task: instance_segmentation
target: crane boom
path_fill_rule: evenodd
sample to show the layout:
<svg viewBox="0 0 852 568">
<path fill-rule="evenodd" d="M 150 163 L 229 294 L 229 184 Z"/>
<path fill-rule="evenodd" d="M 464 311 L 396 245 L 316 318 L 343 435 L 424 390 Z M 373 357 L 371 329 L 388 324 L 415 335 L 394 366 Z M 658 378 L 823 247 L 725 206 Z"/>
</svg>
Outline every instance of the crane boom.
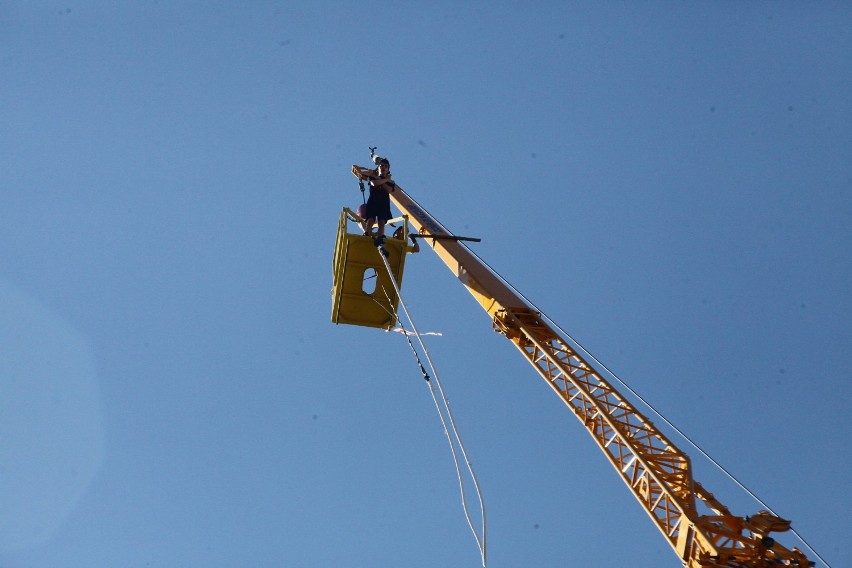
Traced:
<svg viewBox="0 0 852 568">
<path fill-rule="evenodd" d="M 813 565 L 801 550 L 785 548 L 768 534 L 789 529 L 791 523 L 765 511 L 746 517 L 735 516 L 710 493 L 694 480 L 690 459 L 627 400 L 520 296 L 465 246 L 456 240 L 448 230 L 397 185 L 390 197 L 423 241 L 430 245 L 492 319 L 493 328 L 510 340 L 582 423 L 687 568 L 709 567 L 766 568 L 779 565 L 806 568 Z"/>
</svg>

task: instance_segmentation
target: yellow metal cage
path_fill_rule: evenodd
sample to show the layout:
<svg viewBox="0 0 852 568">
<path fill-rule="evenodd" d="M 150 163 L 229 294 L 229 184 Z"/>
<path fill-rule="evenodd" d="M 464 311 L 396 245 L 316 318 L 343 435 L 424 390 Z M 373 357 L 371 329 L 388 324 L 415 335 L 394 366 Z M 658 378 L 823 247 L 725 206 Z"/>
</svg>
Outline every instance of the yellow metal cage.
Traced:
<svg viewBox="0 0 852 568">
<path fill-rule="evenodd" d="M 351 233 L 347 230 L 349 222 L 358 223 L 364 220 L 348 208 L 344 208 L 340 215 L 333 261 L 332 322 L 339 324 L 348 324 L 388 329 L 395 325 L 399 299 L 388 272 L 372 237 L 364 235 L 362 231 Z M 401 287 L 405 259 L 407 251 L 408 225 L 407 216 L 389 220 L 389 223 L 402 223 L 403 232 L 402 239 L 385 237 L 383 247 L 388 254 L 387 260 L 396 283 Z"/>
</svg>

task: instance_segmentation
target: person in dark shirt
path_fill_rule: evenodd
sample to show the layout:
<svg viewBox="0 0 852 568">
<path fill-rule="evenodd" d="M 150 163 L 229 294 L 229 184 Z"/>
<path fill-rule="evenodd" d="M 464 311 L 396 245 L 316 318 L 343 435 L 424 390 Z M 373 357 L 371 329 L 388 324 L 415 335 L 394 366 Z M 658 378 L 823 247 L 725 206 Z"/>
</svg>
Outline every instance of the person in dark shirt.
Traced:
<svg viewBox="0 0 852 568">
<path fill-rule="evenodd" d="M 370 192 L 366 205 L 366 224 L 365 235 L 371 235 L 381 240 L 384 236 L 385 223 L 391 218 L 390 201 L 389 194 L 395 190 L 396 185 L 391 178 L 389 160 L 377 157 L 376 162 L 378 169 L 378 176 L 369 176 Z M 377 225 L 377 235 L 372 235 L 373 225 Z"/>
</svg>

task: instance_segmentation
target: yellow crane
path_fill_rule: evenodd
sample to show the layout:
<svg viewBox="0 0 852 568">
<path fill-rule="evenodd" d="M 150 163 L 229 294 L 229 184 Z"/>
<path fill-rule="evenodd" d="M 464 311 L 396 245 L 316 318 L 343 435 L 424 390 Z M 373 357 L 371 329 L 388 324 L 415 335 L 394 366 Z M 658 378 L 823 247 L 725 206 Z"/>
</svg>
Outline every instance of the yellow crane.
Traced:
<svg viewBox="0 0 852 568">
<path fill-rule="evenodd" d="M 380 292 L 384 285 L 371 292 L 363 287 L 365 273 L 374 269 L 377 279 L 394 277 L 397 283 L 401 282 L 409 230 L 433 249 L 490 317 L 494 330 L 509 339 L 580 421 L 686 567 L 691 568 L 765 568 L 783 566 L 806 568 L 814 565 L 799 548 L 788 549 L 773 538 L 770 533 L 790 530 L 790 522 L 764 510 L 749 516 L 737 516 L 694 479 L 690 458 L 623 396 L 526 301 L 488 267 L 441 224 L 397 185 L 389 197 L 402 213 L 403 239 L 387 238 L 379 249 L 371 236 L 347 231 L 347 220 L 359 221 L 359 216 L 345 208 L 341 215 L 335 252 L 332 321 L 384 328 L 393 325 L 398 297 Z M 360 179 L 375 172 L 353 165 L 353 173 Z M 392 269 L 387 271 L 379 252 L 384 249 Z"/>
</svg>

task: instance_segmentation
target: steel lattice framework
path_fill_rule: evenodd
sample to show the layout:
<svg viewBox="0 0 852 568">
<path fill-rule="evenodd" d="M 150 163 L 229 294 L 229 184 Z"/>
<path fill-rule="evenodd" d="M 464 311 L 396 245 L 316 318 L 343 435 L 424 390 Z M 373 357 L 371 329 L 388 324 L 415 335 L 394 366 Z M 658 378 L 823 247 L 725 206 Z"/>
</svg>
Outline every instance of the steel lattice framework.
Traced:
<svg viewBox="0 0 852 568">
<path fill-rule="evenodd" d="M 660 529 L 674 545 L 680 533 L 684 509 L 695 509 L 689 458 L 674 446 L 577 353 L 567 345 L 543 323 L 537 314 L 528 309 L 501 310 L 494 321 L 495 329 L 508 337 L 518 348 L 585 426 Z"/>
<path fill-rule="evenodd" d="M 494 319 L 494 328 L 512 341 L 586 428 L 685 565 L 690 566 L 750 567 L 788 565 L 805 567 L 810 564 L 801 552 L 788 550 L 766 536 L 767 531 L 787 528 L 790 524 L 765 514 L 748 519 L 733 516 L 727 509 L 693 479 L 689 458 L 671 442 L 640 412 L 625 399 L 579 354 L 573 349 L 534 311 L 526 308 L 498 310 Z M 702 502 L 712 514 L 699 515 L 696 502 Z M 750 529 L 751 535 L 743 536 L 743 529 Z"/>
</svg>

